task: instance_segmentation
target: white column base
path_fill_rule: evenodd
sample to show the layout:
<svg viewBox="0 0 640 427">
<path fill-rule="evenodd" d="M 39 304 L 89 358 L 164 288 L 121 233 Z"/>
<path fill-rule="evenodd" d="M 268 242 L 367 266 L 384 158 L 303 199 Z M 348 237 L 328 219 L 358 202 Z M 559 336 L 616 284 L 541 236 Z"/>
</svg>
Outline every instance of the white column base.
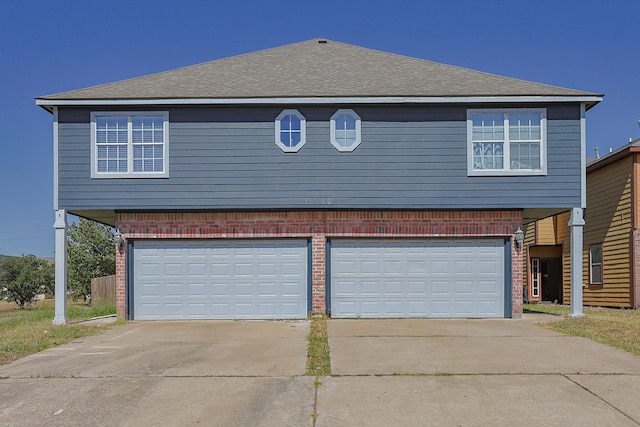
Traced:
<svg viewBox="0 0 640 427">
<path fill-rule="evenodd" d="M 65 210 L 56 210 L 54 227 L 55 231 L 55 313 L 53 321 L 53 325 L 63 325 L 67 323 L 66 309 L 67 295 L 67 219 Z"/>
<path fill-rule="evenodd" d="M 569 318 L 585 317 L 582 310 L 583 306 L 583 228 L 585 223 L 583 217 L 583 208 L 572 208 L 571 217 L 568 224 L 571 228 L 570 247 L 571 257 L 570 261 L 571 265 L 571 296 L 570 311 Z"/>
</svg>

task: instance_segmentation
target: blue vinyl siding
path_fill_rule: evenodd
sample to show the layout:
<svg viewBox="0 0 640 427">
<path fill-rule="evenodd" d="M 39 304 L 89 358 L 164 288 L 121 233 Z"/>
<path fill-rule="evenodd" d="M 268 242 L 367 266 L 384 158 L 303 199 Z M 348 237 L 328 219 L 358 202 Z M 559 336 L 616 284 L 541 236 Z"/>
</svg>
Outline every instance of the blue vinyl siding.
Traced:
<svg viewBox="0 0 640 427">
<path fill-rule="evenodd" d="M 575 105 L 547 106 L 547 150 L 548 172 L 546 176 L 509 176 L 467 177 L 466 106 L 333 106 L 303 107 L 293 106 L 251 108 L 195 107 L 157 108 L 169 112 L 170 177 L 155 179 L 90 179 L 90 133 L 89 114 L 96 109 L 61 108 L 59 114 L 59 207 L 70 210 L 115 209 L 123 210 L 214 209 L 473 209 L 552 208 L 580 205 L 580 134 L 579 107 Z M 285 153 L 274 143 L 274 118 L 285 108 L 296 108 L 307 118 L 307 143 L 298 153 Z M 329 117 L 339 108 L 351 108 L 362 117 L 362 143 L 352 152 L 338 152 L 330 143 Z"/>
</svg>

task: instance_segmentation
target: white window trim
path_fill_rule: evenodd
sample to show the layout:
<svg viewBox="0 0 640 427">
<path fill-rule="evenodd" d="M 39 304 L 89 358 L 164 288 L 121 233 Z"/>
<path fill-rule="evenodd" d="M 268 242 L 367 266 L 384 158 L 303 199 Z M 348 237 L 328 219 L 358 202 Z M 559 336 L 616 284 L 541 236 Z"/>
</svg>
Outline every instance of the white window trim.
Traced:
<svg viewBox="0 0 640 427">
<path fill-rule="evenodd" d="M 361 141 L 361 119 L 359 115 L 354 111 L 350 109 L 339 109 L 331 116 L 330 123 L 330 139 L 331 143 L 338 151 L 345 152 L 352 152 L 360 145 Z M 335 122 L 336 118 L 343 114 L 349 115 L 355 119 L 356 133 L 356 140 L 349 147 L 345 147 L 341 145 L 337 142 L 335 134 L 336 132 L 336 126 Z"/>
<path fill-rule="evenodd" d="M 540 260 L 537 258 L 531 258 L 532 281 L 532 285 L 531 294 L 532 298 L 540 298 Z"/>
<path fill-rule="evenodd" d="M 306 141 L 306 119 L 298 110 L 294 109 L 285 109 L 276 117 L 275 122 L 275 143 L 282 151 L 287 152 L 297 152 L 305 145 Z M 300 143 L 294 147 L 289 147 L 282 143 L 281 139 L 281 120 L 288 115 L 295 115 L 300 121 L 301 137 Z"/>
<path fill-rule="evenodd" d="M 603 286 L 604 280 L 604 271 L 603 267 L 604 261 L 604 245 L 601 243 L 589 245 L 589 285 Z M 599 263 L 593 263 L 592 250 L 593 247 L 600 247 L 601 258 Z M 600 268 L 600 276 L 597 281 L 594 281 L 593 273 L 593 269 L 594 265 L 598 265 Z"/>
<path fill-rule="evenodd" d="M 547 126 L 546 109 L 542 108 L 513 108 L 509 109 L 471 109 L 467 110 L 467 170 L 468 176 L 543 176 L 547 175 Z M 499 113 L 503 114 L 522 113 L 539 113 L 541 117 L 540 129 L 541 133 L 540 162 L 540 169 L 536 170 L 532 170 L 510 169 L 510 145 L 508 139 L 508 128 L 505 126 L 505 142 L 503 150 L 504 162 L 504 169 L 479 170 L 473 169 L 473 131 L 472 114 Z"/>
<path fill-rule="evenodd" d="M 169 178 L 169 113 L 166 111 L 100 111 L 98 112 L 91 112 L 91 178 Z M 132 122 L 130 118 L 128 121 L 128 137 L 127 164 L 128 172 L 98 172 L 97 150 L 96 137 L 96 118 L 101 116 L 118 117 L 145 116 L 163 116 L 163 172 L 133 172 L 133 150 L 131 138 L 132 138 Z"/>
</svg>

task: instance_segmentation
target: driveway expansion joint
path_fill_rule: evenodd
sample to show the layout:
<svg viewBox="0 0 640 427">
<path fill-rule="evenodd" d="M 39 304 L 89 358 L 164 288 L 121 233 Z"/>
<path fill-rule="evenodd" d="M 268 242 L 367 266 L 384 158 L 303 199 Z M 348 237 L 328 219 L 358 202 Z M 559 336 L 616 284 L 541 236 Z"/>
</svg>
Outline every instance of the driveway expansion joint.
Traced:
<svg viewBox="0 0 640 427">
<path fill-rule="evenodd" d="M 585 386 L 570 378 L 566 375 L 561 375 L 572 383 L 581 388 L 585 391 L 601 401 L 611 408 L 627 418 L 636 424 L 640 426 L 640 421 L 635 419 L 624 411 L 602 397 Z"/>
<path fill-rule="evenodd" d="M 302 374 L 298 375 L 218 375 L 213 374 L 209 375 L 112 375 L 90 376 L 68 375 L 36 375 L 26 376 L 4 377 L 0 377 L 0 380 L 4 379 L 19 380 L 28 380 L 41 379 L 45 380 L 58 379 L 156 379 L 169 378 L 174 379 L 221 378 L 245 378 L 249 379 L 254 378 L 277 379 L 294 379 L 308 376 Z"/>
<path fill-rule="evenodd" d="M 415 373 L 411 373 L 395 372 L 393 373 L 383 373 L 371 374 L 367 373 L 355 374 L 332 374 L 326 376 L 335 378 L 346 377 L 455 377 L 453 376 L 468 377 L 515 376 L 531 377 L 544 376 L 557 376 L 559 377 L 567 375 L 601 375 L 599 374 L 562 373 L 560 372 L 536 373 L 514 372 L 476 372 L 472 373 L 456 372 Z M 627 375 L 625 374 L 602 374 L 605 375 Z"/>
</svg>

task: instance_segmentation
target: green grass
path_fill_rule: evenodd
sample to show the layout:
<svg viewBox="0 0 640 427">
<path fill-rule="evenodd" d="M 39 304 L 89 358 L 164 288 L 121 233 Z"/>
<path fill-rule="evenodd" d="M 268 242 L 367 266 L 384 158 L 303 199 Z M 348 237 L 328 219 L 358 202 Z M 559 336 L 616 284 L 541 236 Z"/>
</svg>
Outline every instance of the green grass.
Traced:
<svg viewBox="0 0 640 427">
<path fill-rule="evenodd" d="M 5 301 L 0 308 L 0 365 L 6 364 L 23 357 L 52 347 L 66 343 L 78 338 L 98 333 L 106 327 L 80 324 L 61 326 L 53 326 L 52 321 L 55 312 L 53 301 L 43 301 L 21 310 L 14 304 L 15 308 L 8 306 Z M 69 303 L 67 312 L 69 323 L 115 313 L 115 306 L 111 305 L 92 307 L 85 304 L 79 304 Z"/>
<path fill-rule="evenodd" d="M 527 311 L 543 313 L 556 315 L 561 316 L 566 316 L 569 314 L 570 310 L 569 306 L 566 306 L 554 304 L 542 304 L 524 303 L 524 310 Z"/>
<path fill-rule="evenodd" d="M 329 347 L 327 329 L 327 317 L 324 315 L 313 315 L 311 318 L 311 327 L 308 339 L 307 368 L 306 374 L 312 376 L 325 376 L 331 374 Z"/>
<path fill-rule="evenodd" d="M 103 303 L 103 304 L 92 306 L 85 304 L 73 304 L 67 306 L 67 316 L 70 321 L 86 320 L 95 317 L 100 317 L 115 314 L 116 312 L 116 308 L 115 303 Z"/>
<path fill-rule="evenodd" d="M 604 308 L 592 308 L 586 307 L 582 310 L 586 316 L 579 318 L 571 318 L 567 317 L 570 311 L 569 306 L 564 306 L 540 304 L 525 304 L 524 310 L 564 316 L 561 321 L 539 325 L 545 328 L 570 335 L 584 337 L 640 356 L 640 311 L 636 310 Z"/>
</svg>

